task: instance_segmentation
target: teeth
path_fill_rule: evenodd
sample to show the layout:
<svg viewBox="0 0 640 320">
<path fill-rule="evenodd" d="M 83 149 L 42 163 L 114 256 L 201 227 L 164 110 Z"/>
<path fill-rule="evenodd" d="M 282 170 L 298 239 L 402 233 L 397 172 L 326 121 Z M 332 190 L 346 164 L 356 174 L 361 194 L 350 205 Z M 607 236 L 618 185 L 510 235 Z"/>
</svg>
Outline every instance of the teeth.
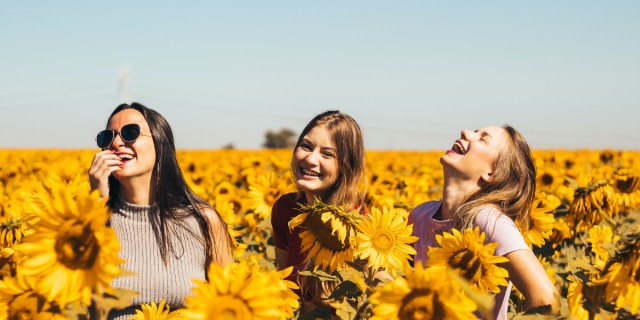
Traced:
<svg viewBox="0 0 640 320">
<path fill-rule="evenodd" d="M 459 154 L 464 155 L 465 151 L 463 147 L 459 144 L 457 143 L 455 143 L 452 148 L 453 151 Z"/>
<path fill-rule="evenodd" d="M 301 170 L 303 174 L 316 177 L 321 175 L 319 174 L 314 172 L 306 169 L 302 168 L 302 170 Z"/>
<path fill-rule="evenodd" d="M 129 160 L 133 159 L 133 156 L 129 154 L 120 154 L 119 156 L 121 160 Z"/>
</svg>

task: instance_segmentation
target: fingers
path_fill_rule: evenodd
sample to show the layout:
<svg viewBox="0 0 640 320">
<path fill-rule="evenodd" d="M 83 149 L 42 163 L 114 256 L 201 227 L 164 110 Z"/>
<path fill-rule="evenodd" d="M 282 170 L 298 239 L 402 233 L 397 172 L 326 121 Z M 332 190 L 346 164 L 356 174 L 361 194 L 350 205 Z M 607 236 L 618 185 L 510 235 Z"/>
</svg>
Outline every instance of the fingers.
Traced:
<svg viewBox="0 0 640 320">
<path fill-rule="evenodd" d="M 116 155 L 110 150 L 106 150 L 98 153 L 94 156 L 92 163 L 89 169 L 89 175 L 90 185 L 92 190 L 99 189 L 101 197 L 107 197 L 109 192 L 108 178 L 111 174 L 113 172 L 121 169 L 122 162 L 117 155 Z"/>
</svg>

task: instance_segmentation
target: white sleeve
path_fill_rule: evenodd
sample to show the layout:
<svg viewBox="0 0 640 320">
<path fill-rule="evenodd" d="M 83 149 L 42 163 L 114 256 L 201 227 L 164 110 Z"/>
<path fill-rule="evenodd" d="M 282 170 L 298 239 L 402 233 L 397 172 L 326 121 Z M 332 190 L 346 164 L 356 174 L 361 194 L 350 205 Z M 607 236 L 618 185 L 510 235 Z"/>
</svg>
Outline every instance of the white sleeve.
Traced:
<svg viewBox="0 0 640 320">
<path fill-rule="evenodd" d="M 478 214 L 475 220 L 475 225 L 479 226 L 481 230 L 486 233 L 485 243 L 493 242 L 497 242 L 498 244 L 494 254 L 497 256 L 503 256 L 511 252 L 518 250 L 530 250 L 518 228 L 512 220 L 495 208 L 491 207 L 488 207 L 481 210 Z"/>
</svg>

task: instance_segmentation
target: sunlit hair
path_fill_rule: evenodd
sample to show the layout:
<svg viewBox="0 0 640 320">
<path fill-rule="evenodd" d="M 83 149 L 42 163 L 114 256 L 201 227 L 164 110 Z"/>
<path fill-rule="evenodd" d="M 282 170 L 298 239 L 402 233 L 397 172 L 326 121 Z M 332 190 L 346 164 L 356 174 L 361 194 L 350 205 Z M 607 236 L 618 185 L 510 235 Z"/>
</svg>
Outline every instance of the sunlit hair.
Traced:
<svg viewBox="0 0 640 320">
<path fill-rule="evenodd" d="M 150 197 L 150 203 L 155 203 L 158 207 L 159 215 L 153 215 L 152 226 L 160 251 L 163 261 L 166 265 L 169 252 L 179 257 L 181 249 L 174 248 L 175 243 L 192 240 L 186 239 L 177 239 L 175 228 L 171 228 L 167 222 L 169 221 L 188 230 L 183 219 L 185 214 L 192 214 L 198 222 L 203 236 L 206 253 L 206 271 L 211 261 L 219 261 L 219 257 L 213 257 L 212 252 L 219 252 L 213 248 L 222 245 L 213 240 L 215 238 L 225 240 L 229 237 L 226 225 L 217 212 L 204 200 L 195 194 L 188 186 L 178 165 L 173 134 L 169 124 L 160 113 L 139 103 L 135 102 L 131 104 L 120 104 L 110 115 L 107 125 L 113 116 L 126 109 L 135 109 L 143 115 L 149 126 L 155 148 L 156 158 L 151 178 Z M 112 174 L 109 178 L 109 199 L 107 203 L 112 210 L 120 203 L 120 183 Z M 202 212 L 206 207 L 216 213 L 221 223 L 219 230 L 213 230 L 211 225 Z"/>
<path fill-rule="evenodd" d="M 453 215 L 454 227 L 463 230 L 472 226 L 475 218 L 481 209 L 488 206 L 494 206 L 518 224 L 522 232 L 527 232 L 530 226 L 529 219 L 530 209 L 535 196 L 536 184 L 536 170 L 533 158 L 529 146 L 521 134 L 508 124 L 502 127 L 507 134 L 507 141 L 495 161 L 491 181 L 483 183 L 478 191 L 466 197 L 463 203 Z"/>
<path fill-rule="evenodd" d="M 336 148 L 336 156 L 338 164 L 338 177 L 334 186 L 330 189 L 322 200 L 326 203 L 341 206 L 350 209 L 361 207 L 363 199 L 364 191 L 360 188 L 366 188 L 365 175 L 365 154 L 363 138 L 360 127 L 354 119 L 348 115 L 337 111 L 326 111 L 313 118 L 302 131 L 297 141 L 294 149 L 294 153 L 301 144 L 305 136 L 315 127 L 322 127 L 326 129 Z M 298 168 L 290 168 L 293 172 Z"/>
</svg>

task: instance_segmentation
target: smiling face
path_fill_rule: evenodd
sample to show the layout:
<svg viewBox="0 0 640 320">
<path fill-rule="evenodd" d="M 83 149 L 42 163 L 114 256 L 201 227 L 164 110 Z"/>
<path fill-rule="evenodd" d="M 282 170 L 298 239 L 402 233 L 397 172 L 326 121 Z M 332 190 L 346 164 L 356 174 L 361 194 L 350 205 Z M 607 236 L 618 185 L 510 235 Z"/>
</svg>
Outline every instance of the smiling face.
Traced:
<svg viewBox="0 0 640 320">
<path fill-rule="evenodd" d="M 501 127 L 485 127 L 475 131 L 462 130 L 460 139 L 456 140 L 451 149 L 446 151 L 445 155 L 441 157 L 440 161 L 446 174 L 450 176 L 454 176 L 468 181 L 477 182 L 481 179 L 485 181 L 490 181 L 495 166 L 495 162 L 498 156 L 502 152 L 507 140 L 506 131 Z"/>
<path fill-rule="evenodd" d="M 140 125 L 140 135 L 134 142 L 124 142 L 119 134 L 115 136 L 108 150 L 113 150 L 115 154 L 119 156 L 122 164 L 120 165 L 122 169 L 114 172 L 113 176 L 122 183 L 124 179 L 135 177 L 142 177 L 150 181 L 156 159 L 155 147 L 148 124 L 143 115 L 138 111 L 134 109 L 126 109 L 117 113 L 109 120 L 107 128 L 119 132 L 123 126 L 134 123 Z"/>
<path fill-rule="evenodd" d="M 333 187 L 337 180 L 339 175 L 337 155 L 337 150 L 334 142 L 326 128 L 322 126 L 316 126 L 307 133 L 302 139 L 300 143 L 296 148 L 292 158 L 291 167 L 297 187 L 301 191 L 305 192 L 308 201 L 313 201 L 313 196 L 324 198 L 329 190 Z"/>
</svg>

